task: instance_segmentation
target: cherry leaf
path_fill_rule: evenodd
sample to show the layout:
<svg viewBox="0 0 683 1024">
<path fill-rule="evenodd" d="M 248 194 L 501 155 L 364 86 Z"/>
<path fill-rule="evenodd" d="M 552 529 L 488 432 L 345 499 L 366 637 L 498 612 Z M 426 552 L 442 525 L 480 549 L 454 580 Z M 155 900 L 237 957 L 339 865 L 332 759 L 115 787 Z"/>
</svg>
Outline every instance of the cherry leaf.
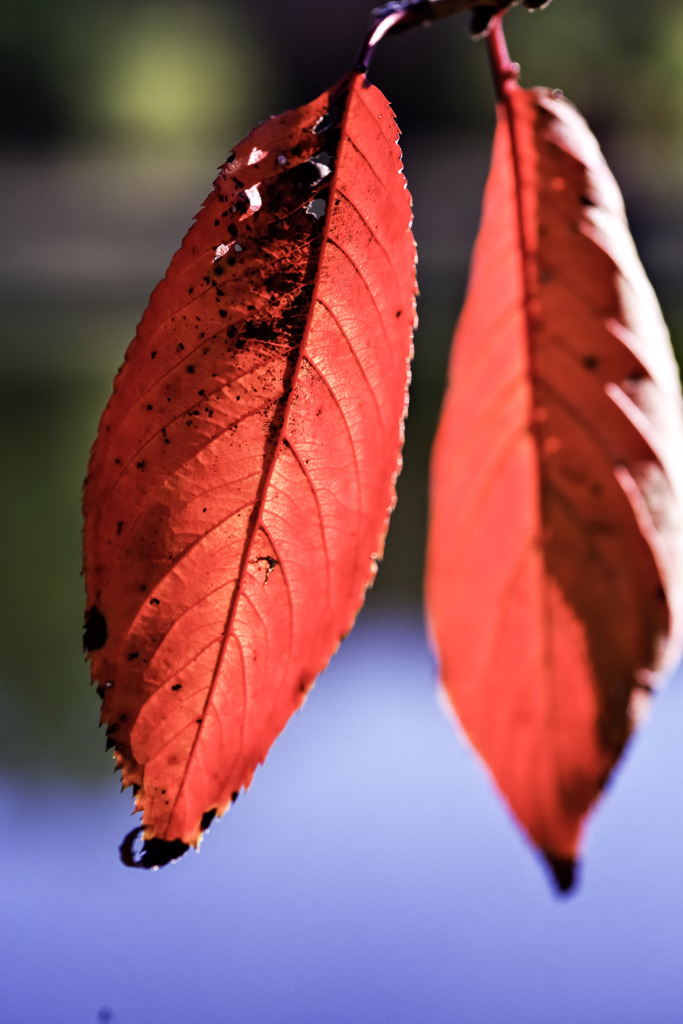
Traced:
<svg viewBox="0 0 683 1024">
<path fill-rule="evenodd" d="M 663 670 L 673 665 L 680 651 L 683 602 L 683 423 L 678 373 L 665 324 L 630 237 L 619 190 L 584 120 L 562 96 L 541 89 L 526 91 L 509 82 L 499 106 L 494 151 L 466 302 L 454 339 L 449 385 L 433 453 L 426 595 L 445 690 L 469 739 L 483 758 L 524 829 L 551 862 L 561 889 L 571 885 L 582 822 L 600 793 Z"/>
<path fill-rule="evenodd" d="M 352 624 L 382 551 L 400 463 L 414 316 L 415 279 L 410 200 L 402 173 L 397 127 L 385 97 L 358 71 L 311 103 L 261 124 L 230 156 L 143 317 L 101 421 L 85 487 L 86 648 L 103 703 L 102 714 L 125 785 L 134 785 L 145 845 L 140 862 L 151 867 L 181 854 L 244 787 Z M 130 837 L 125 858 L 135 864 Z"/>
</svg>

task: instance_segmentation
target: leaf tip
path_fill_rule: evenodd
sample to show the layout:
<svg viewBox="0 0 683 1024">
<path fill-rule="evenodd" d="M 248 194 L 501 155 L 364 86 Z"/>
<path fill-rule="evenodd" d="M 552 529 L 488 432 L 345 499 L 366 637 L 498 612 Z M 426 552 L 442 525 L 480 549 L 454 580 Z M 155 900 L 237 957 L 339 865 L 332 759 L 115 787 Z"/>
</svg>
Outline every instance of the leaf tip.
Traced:
<svg viewBox="0 0 683 1024">
<path fill-rule="evenodd" d="M 544 857 L 551 870 L 555 884 L 559 893 L 563 895 L 569 895 L 574 888 L 578 876 L 577 869 L 577 864 L 573 857 L 560 857 L 544 850 Z"/>
<path fill-rule="evenodd" d="M 189 845 L 179 840 L 170 841 L 154 838 L 144 840 L 141 851 L 137 857 L 134 846 L 137 838 L 144 829 L 142 825 L 131 831 L 124 839 L 119 849 L 120 858 L 124 866 L 147 869 L 155 869 L 177 860 L 189 849 Z"/>
</svg>

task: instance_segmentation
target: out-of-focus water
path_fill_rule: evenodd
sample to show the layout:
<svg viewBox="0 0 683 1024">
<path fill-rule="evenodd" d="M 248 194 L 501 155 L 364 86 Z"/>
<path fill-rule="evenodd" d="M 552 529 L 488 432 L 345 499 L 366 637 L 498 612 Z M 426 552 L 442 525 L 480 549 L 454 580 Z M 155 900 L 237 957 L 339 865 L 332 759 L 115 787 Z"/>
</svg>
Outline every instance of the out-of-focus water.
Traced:
<svg viewBox="0 0 683 1024">
<path fill-rule="evenodd" d="M 658 698 L 654 713 L 592 823 L 581 886 L 570 900 L 554 897 L 543 870 L 518 834 L 471 754 L 464 749 L 435 705 L 433 671 L 419 622 L 398 618 L 361 622 L 257 774 L 252 789 L 210 833 L 198 854 L 153 873 L 127 870 L 117 860 L 117 844 L 132 826 L 130 793 L 119 795 L 116 778 L 95 790 L 26 786 L 5 778 L 0 785 L 0 1024 L 193 1024 L 198 1021 L 282 1024 L 507 1022 L 665 1024 L 683 1020 L 683 817 L 681 813 L 683 700 L 679 680 Z"/>
</svg>

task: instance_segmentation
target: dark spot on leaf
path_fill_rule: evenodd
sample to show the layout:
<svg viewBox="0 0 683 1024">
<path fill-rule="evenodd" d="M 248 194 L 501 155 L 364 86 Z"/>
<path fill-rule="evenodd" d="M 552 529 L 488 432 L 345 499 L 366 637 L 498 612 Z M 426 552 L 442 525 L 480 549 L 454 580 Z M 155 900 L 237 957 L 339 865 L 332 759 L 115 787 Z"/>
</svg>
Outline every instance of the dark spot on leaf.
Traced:
<svg viewBox="0 0 683 1024">
<path fill-rule="evenodd" d="M 321 165 L 312 160 L 300 164 L 287 173 L 287 176 L 292 185 L 301 191 L 309 191 L 322 180 L 325 175 L 322 172 Z"/>
<path fill-rule="evenodd" d="M 124 521 L 121 521 L 117 522 L 117 536 L 120 536 L 124 525 Z"/>
<path fill-rule="evenodd" d="M 340 120 L 341 112 L 339 108 L 334 107 L 330 107 L 326 113 L 320 117 L 312 129 L 315 134 L 324 134 L 332 128 L 336 127 Z"/>
<path fill-rule="evenodd" d="M 187 365 L 186 370 L 186 372 L 191 373 L 191 374 L 195 372 L 195 368 L 194 365 Z"/>
<path fill-rule="evenodd" d="M 164 866 L 169 863 L 176 860 L 188 850 L 188 845 L 179 840 L 168 841 L 154 838 L 143 842 L 142 849 L 136 859 L 134 847 L 135 841 L 143 831 L 144 827 L 140 826 L 130 832 L 125 838 L 120 847 L 120 857 L 123 864 L 130 867 L 149 869 Z"/>
<path fill-rule="evenodd" d="M 238 236 L 238 230 L 237 226 L 233 223 L 231 223 L 228 227 L 228 231 L 230 235 L 234 238 Z"/>
<path fill-rule="evenodd" d="M 599 361 L 598 357 L 591 355 L 583 357 L 582 362 L 585 368 L 591 370 L 596 369 L 599 365 Z"/>
<path fill-rule="evenodd" d="M 223 309 L 219 309 L 218 311 L 221 318 L 226 318 L 227 316 L 227 310 Z"/>
<path fill-rule="evenodd" d="M 128 657 L 128 661 L 132 661 L 138 658 L 139 656 L 139 651 L 135 651 L 133 652 L 129 652 Z"/>
<path fill-rule="evenodd" d="M 156 355 L 157 355 L 157 351 L 152 351 L 151 354 L 151 359 L 155 359 Z"/>
<path fill-rule="evenodd" d="M 136 463 L 136 467 L 141 470 L 145 470 L 145 460 L 141 460 Z"/>
<path fill-rule="evenodd" d="M 107 629 L 106 620 L 97 607 L 94 605 L 87 611 L 84 629 L 83 646 L 85 651 L 93 651 L 102 648 L 106 642 L 107 638 Z"/>
<path fill-rule="evenodd" d="M 153 406 L 152 404 L 147 404 L 146 408 L 147 408 L 148 411 L 152 411 L 154 407 Z"/>
<path fill-rule="evenodd" d="M 251 205 L 248 196 L 243 192 L 239 192 L 235 200 L 234 206 L 235 212 L 242 214 L 246 213 L 250 208 Z"/>
<path fill-rule="evenodd" d="M 249 333 L 251 337 L 257 340 L 269 341 L 273 340 L 275 336 L 271 326 L 265 322 L 254 323 L 249 326 Z"/>
<path fill-rule="evenodd" d="M 202 831 L 207 830 L 210 826 L 215 817 L 217 812 L 216 808 L 211 810 L 204 813 L 201 820 L 200 827 Z"/>
<path fill-rule="evenodd" d="M 160 603 L 159 599 L 155 598 L 151 598 L 149 603 L 152 605 L 159 605 Z"/>
<path fill-rule="evenodd" d="M 179 684 L 175 684 L 171 687 L 172 691 L 178 691 L 182 688 L 182 684 L 178 683 Z"/>
</svg>

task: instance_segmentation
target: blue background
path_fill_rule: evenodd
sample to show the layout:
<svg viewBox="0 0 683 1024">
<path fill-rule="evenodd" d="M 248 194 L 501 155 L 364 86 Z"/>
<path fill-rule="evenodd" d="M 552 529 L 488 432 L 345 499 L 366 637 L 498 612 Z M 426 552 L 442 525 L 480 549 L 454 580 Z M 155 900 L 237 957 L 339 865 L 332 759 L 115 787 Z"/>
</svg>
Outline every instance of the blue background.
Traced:
<svg viewBox="0 0 683 1024">
<path fill-rule="evenodd" d="M 652 720 L 634 744 L 591 824 L 580 885 L 571 897 L 556 897 L 544 868 L 513 825 L 473 755 L 462 745 L 436 704 L 434 674 L 419 621 L 369 617 L 359 624 L 235 807 L 206 836 L 200 850 L 155 873 L 125 869 L 117 859 L 117 844 L 133 824 L 130 793 L 119 794 L 116 778 L 91 790 L 4 784 L 0 790 L 0 1021 L 7 1024 L 76 1024 L 109 1020 L 116 1024 L 184 1024 L 197 1021 L 337 1024 L 386 1021 L 395 1024 L 542 1021 L 546 1024 L 680 1022 L 683 1008 L 683 817 L 680 806 L 683 760 L 679 736 L 683 710 L 679 680 L 658 698 Z"/>
</svg>

